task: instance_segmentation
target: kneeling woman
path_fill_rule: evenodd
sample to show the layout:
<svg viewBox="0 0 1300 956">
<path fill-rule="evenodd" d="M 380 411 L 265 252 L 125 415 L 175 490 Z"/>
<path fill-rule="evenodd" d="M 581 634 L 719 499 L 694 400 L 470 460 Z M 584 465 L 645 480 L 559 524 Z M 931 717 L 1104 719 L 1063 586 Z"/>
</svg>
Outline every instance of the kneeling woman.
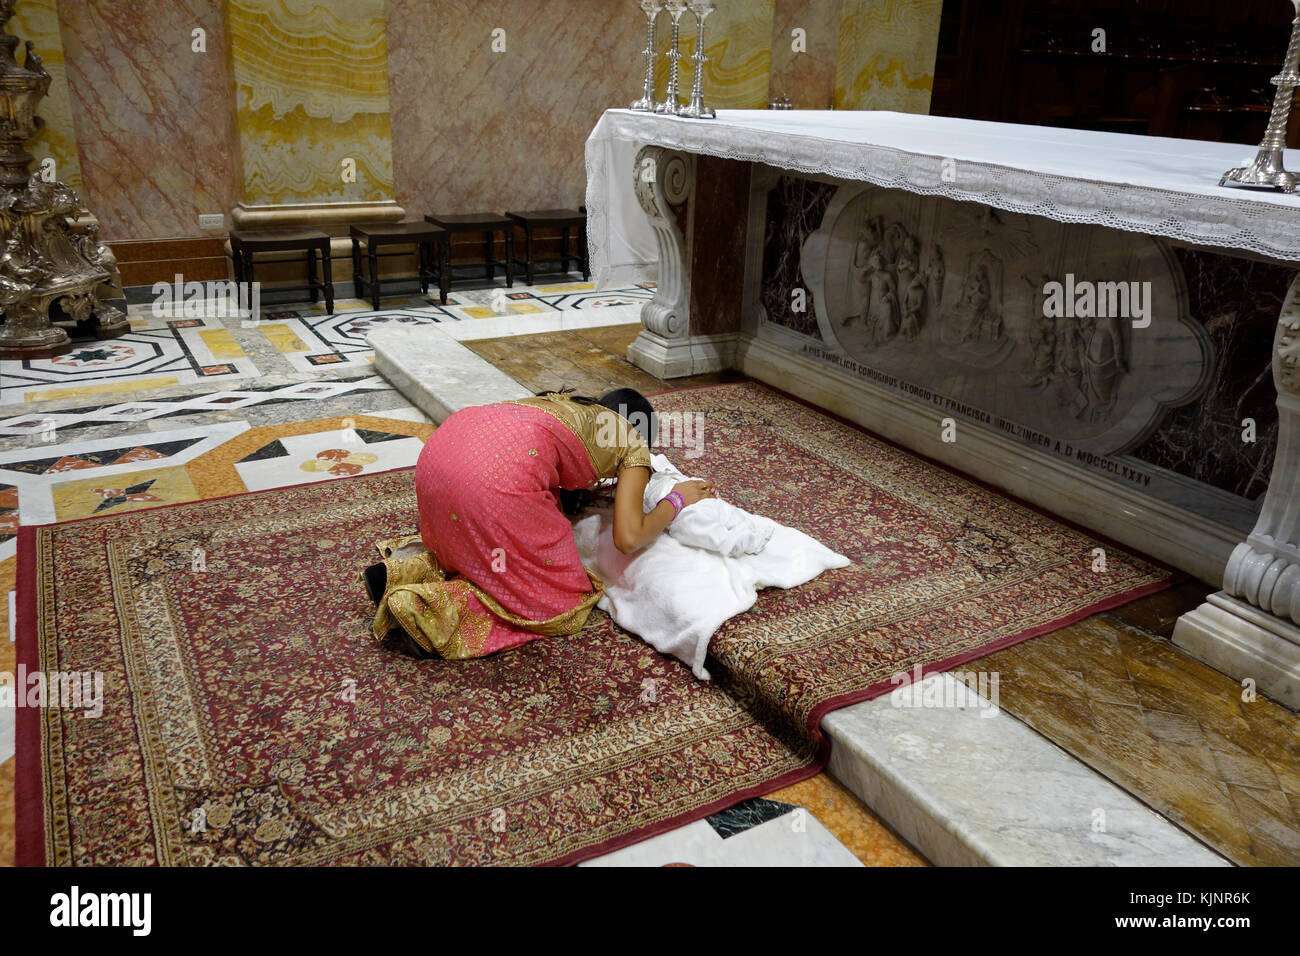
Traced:
<svg viewBox="0 0 1300 956">
<path fill-rule="evenodd" d="M 651 472 L 649 444 L 657 430 L 652 405 L 635 390 L 619 389 L 597 400 L 563 393 L 461 409 L 440 425 L 421 451 L 415 474 L 421 537 L 429 553 L 400 561 L 388 560 L 365 571 L 367 590 L 378 605 L 373 634 L 412 654 L 457 659 L 479 657 L 549 635 L 576 634 L 603 593 L 603 583 L 581 565 L 570 522 L 560 508 L 560 491 L 592 488 L 601 479 L 616 478 L 613 539 L 621 552 L 632 553 L 655 539 L 683 507 L 715 494 L 708 481 L 681 482 L 647 514 L 641 501 Z"/>
</svg>

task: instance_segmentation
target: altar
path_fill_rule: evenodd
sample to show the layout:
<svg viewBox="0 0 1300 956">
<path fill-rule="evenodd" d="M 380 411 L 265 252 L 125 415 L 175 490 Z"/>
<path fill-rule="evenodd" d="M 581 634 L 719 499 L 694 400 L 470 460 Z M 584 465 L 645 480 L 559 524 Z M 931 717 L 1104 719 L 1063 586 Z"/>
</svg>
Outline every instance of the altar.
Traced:
<svg viewBox="0 0 1300 956">
<path fill-rule="evenodd" d="M 603 115 L 586 144 L 591 265 L 597 282 L 656 281 L 657 296 L 641 310 L 642 329 L 628 360 L 664 379 L 730 367 L 839 414 L 884 437 L 1224 588 L 1179 622 L 1174 642 L 1293 707 L 1300 707 L 1300 461 L 1300 377 L 1294 372 L 1300 317 L 1300 196 L 1219 187 L 1224 171 L 1250 161 L 1253 147 L 878 112 L 722 111 L 709 123 L 614 109 Z"/>
</svg>

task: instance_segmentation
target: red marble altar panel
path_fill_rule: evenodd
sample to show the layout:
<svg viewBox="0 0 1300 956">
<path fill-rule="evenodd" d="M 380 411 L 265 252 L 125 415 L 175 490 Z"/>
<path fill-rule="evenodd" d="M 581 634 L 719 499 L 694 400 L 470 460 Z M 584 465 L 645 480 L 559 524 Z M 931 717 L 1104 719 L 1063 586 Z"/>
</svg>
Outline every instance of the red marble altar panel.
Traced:
<svg viewBox="0 0 1300 956">
<path fill-rule="evenodd" d="M 701 155 L 697 157 L 694 228 L 690 249 L 691 290 L 690 295 L 690 334 L 697 336 L 739 331 L 744 276 L 750 173 L 750 164 Z"/>
</svg>

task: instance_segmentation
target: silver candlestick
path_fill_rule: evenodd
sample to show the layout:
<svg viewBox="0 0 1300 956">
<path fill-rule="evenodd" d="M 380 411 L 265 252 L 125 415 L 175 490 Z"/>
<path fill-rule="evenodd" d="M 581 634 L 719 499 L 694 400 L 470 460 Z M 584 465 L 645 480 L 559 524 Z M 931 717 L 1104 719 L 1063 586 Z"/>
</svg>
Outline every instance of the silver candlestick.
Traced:
<svg viewBox="0 0 1300 956">
<path fill-rule="evenodd" d="M 716 10 L 716 5 L 706 0 L 695 0 L 689 3 L 689 8 L 695 17 L 697 24 L 697 33 L 696 48 L 692 58 L 695 65 L 694 79 L 689 105 L 679 111 L 679 115 L 695 118 L 715 118 L 715 111 L 703 104 L 702 91 L 704 66 L 708 59 L 704 52 L 705 19 Z"/>
<path fill-rule="evenodd" d="M 647 41 L 644 53 L 646 60 L 643 97 L 631 105 L 629 109 L 643 111 L 654 111 L 657 105 L 654 96 L 654 67 L 656 55 L 655 43 L 657 18 L 664 7 L 663 3 L 652 0 L 642 0 L 638 5 L 647 18 Z"/>
<path fill-rule="evenodd" d="M 1271 80 L 1277 91 L 1267 130 L 1256 157 L 1250 165 L 1229 170 L 1221 179 L 1220 185 L 1275 188 L 1287 193 L 1296 192 L 1297 175 L 1284 169 L 1284 153 L 1287 129 L 1295 90 L 1300 83 L 1300 0 L 1293 0 L 1297 8 L 1297 17 L 1293 22 L 1290 42 L 1282 72 Z"/>
<path fill-rule="evenodd" d="M 688 6 L 681 0 L 669 0 L 663 5 L 672 18 L 672 28 L 670 46 L 667 55 L 670 61 L 668 85 L 665 100 L 655 107 L 655 112 L 678 116 L 682 109 L 678 96 L 679 63 L 681 56 L 679 49 L 680 29 L 680 21 Z"/>
</svg>

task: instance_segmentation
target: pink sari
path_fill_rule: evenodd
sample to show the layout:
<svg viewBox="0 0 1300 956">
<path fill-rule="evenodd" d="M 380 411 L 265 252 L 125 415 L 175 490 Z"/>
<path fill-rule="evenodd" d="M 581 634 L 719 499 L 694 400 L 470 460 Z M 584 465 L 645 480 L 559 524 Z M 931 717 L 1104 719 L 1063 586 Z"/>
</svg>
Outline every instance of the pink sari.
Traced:
<svg viewBox="0 0 1300 956">
<path fill-rule="evenodd" d="M 444 656 L 473 657 L 520 645 L 549 633 L 573 633 L 580 629 L 599 592 L 600 583 L 586 572 L 579 558 L 570 523 L 559 508 L 556 488 L 586 488 L 597 478 L 581 440 L 553 416 L 540 409 L 522 405 L 496 404 L 466 408 L 449 417 L 426 443 L 417 464 L 415 478 L 422 540 L 445 573 L 460 576 L 438 585 L 454 605 L 452 612 L 434 606 L 433 613 L 458 615 L 459 639 Z"/>
</svg>

